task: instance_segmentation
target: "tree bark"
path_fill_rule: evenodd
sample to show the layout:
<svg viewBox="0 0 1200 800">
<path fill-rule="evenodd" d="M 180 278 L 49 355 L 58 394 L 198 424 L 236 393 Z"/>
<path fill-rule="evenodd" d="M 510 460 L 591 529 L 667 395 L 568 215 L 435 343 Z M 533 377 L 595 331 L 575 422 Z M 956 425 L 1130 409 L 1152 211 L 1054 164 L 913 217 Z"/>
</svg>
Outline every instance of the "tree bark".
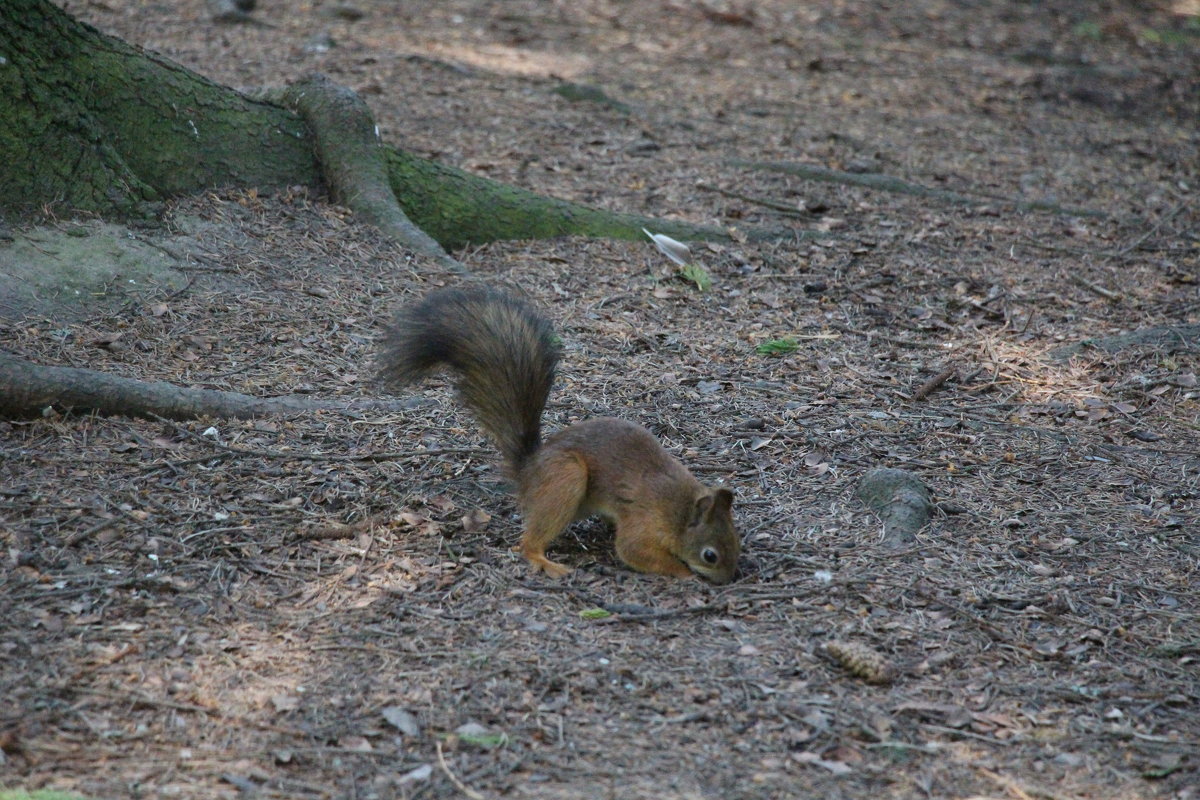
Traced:
<svg viewBox="0 0 1200 800">
<path fill-rule="evenodd" d="M 723 241 L 732 238 L 725 229 L 680 221 L 600 210 L 545 196 L 475 175 L 459 169 L 417 157 L 402 150 L 389 148 L 387 155 L 389 177 L 402 205 L 410 218 L 448 250 L 500 240 L 528 238 L 537 239 L 573 235 L 634 241 L 647 239 L 642 228 L 683 240 L 701 239 Z M 791 231 L 747 231 L 749 238 L 787 236 Z"/>
<path fill-rule="evenodd" d="M 335 84 L 322 74 L 314 74 L 278 93 L 281 104 L 298 111 L 312 130 L 323 175 L 333 197 L 390 237 L 452 269 L 465 271 L 461 264 L 447 254 L 440 244 L 410 220 L 398 203 L 387 173 L 384 149 L 379 140 L 374 119 L 365 102 L 349 88 Z"/>
<path fill-rule="evenodd" d="M 252 99 L 77 21 L 46 0 L 5 0 L 0 3 L 0 53 L 8 62 L 0 65 L 0 173 L 0 208 L 18 212 L 36 211 L 47 205 L 116 217 L 139 212 L 142 203 L 208 186 L 314 184 L 320 176 L 307 128 L 293 112 Z"/>
<path fill-rule="evenodd" d="M 355 400 L 339 403 L 302 396 L 256 397 L 233 392 L 182 387 L 161 381 L 146 382 L 81 368 L 43 366 L 0 352 L 0 418 L 22 418 L 38 416 L 49 408 L 61 411 L 96 411 L 101 413 L 150 418 L 158 417 L 181 420 L 207 416 L 229 418 L 250 418 L 275 414 L 302 413 L 323 410 L 348 412 L 382 408 L 396 410 L 408 407 L 411 403 Z"/>
<path fill-rule="evenodd" d="M 333 142 L 323 145 L 297 112 L 214 83 L 158 55 L 116 40 L 69 16 L 47 0 L 0 0 L 0 155 L 0 214 L 80 211 L 118 218 L 146 212 L 145 203 L 214 186 L 254 186 L 264 190 L 296 184 L 322 185 L 322 173 L 354 176 L 360 164 L 352 154 L 345 164 L 321 165 L 320 157 L 347 158 Z M 431 162 L 394 148 L 381 146 L 387 183 L 409 220 L 447 249 L 497 240 L 574 235 L 628 239 L 640 239 L 642 226 L 681 239 L 729 239 L 722 228 L 604 211 L 545 197 Z M 373 184 L 339 186 L 343 197 L 376 201 L 382 185 L 377 174 Z"/>
</svg>

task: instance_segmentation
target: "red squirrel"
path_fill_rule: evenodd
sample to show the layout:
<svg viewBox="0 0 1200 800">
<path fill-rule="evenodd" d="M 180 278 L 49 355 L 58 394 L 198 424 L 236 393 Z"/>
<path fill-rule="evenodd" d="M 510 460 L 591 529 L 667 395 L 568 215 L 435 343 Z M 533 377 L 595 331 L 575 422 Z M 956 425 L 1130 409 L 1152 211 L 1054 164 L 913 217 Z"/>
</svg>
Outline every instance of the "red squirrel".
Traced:
<svg viewBox="0 0 1200 800">
<path fill-rule="evenodd" d="M 683 577 L 697 575 L 719 585 L 732 580 L 741 548 L 731 513 L 733 494 L 726 488 L 704 486 L 641 425 L 610 417 L 595 418 L 567 427 L 542 440 L 541 419 L 559 358 L 559 345 L 549 322 L 526 303 L 504 292 L 482 287 L 439 289 L 400 311 L 385 333 L 379 362 L 381 382 L 392 391 L 410 385 L 441 364 L 455 373 L 460 397 L 498 447 L 513 481 L 526 526 L 518 549 L 531 565 L 553 577 L 564 577 L 571 569 L 546 557 L 546 549 L 572 521 L 597 514 L 615 524 L 616 552 L 623 562 L 637 571 Z"/>
</svg>

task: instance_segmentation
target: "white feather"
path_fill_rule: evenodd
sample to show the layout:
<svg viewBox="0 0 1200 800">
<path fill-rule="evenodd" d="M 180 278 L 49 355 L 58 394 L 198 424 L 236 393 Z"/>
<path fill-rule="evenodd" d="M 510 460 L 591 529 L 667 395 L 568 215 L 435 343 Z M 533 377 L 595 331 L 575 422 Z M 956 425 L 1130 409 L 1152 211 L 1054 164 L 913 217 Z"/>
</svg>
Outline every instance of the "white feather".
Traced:
<svg viewBox="0 0 1200 800">
<path fill-rule="evenodd" d="M 662 234 L 655 234 L 643 228 L 643 232 L 647 235 L 660 251 L 675 263 L 681 266 L 687 266 L 690 250 L 688 246 L 672 238 Z"/>
</svg>

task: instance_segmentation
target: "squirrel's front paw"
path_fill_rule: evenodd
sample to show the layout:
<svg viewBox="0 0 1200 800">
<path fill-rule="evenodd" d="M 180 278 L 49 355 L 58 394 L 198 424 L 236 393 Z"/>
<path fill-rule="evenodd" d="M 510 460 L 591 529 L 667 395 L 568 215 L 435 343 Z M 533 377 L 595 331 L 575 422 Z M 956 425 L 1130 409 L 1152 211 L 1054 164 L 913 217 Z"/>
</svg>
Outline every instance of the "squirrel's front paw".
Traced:
<svg viewBox="0 0 1200 800">
<path fill-rule="evenodd" d="M 550 578 L 562 578 L 570 574 L 574 569 L 570 567 L 547 559 L 541 563 L 535 564 L 535 568 L 545 572 Z"/>
<path fill-rule="evenodd" d="M 550 578 L 563 578 L 574 570 L 570 567 L 550 560 L 541 552 L 528 551 L 520 547 L 512 548 L 521 553 L 535 570 L 545 572 Z"/>
</svg>

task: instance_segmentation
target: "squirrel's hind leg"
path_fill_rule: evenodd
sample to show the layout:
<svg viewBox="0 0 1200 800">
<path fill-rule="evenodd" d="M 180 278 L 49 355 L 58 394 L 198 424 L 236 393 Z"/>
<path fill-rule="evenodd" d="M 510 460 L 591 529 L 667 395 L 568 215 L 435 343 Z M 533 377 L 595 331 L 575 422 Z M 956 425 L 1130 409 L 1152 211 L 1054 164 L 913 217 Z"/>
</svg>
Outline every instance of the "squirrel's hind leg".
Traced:
<svg viewBox="0 0 1200 800">
<path fill-rule="evenodd" d="M 536 570 L 541 570 L 555 578 L 563 577 L 572 571 L 571 567 L 549 560 L 544 551 L 577 516 L 586 494 L 588 478 L 586 465 L 575 453 L 561 452 L 536 460 L 521 477 L 522 485 L 532 487 L 522 493 L 520 501 L 525 518 L 525 530 L 518 550 Z"/>
</svg>

